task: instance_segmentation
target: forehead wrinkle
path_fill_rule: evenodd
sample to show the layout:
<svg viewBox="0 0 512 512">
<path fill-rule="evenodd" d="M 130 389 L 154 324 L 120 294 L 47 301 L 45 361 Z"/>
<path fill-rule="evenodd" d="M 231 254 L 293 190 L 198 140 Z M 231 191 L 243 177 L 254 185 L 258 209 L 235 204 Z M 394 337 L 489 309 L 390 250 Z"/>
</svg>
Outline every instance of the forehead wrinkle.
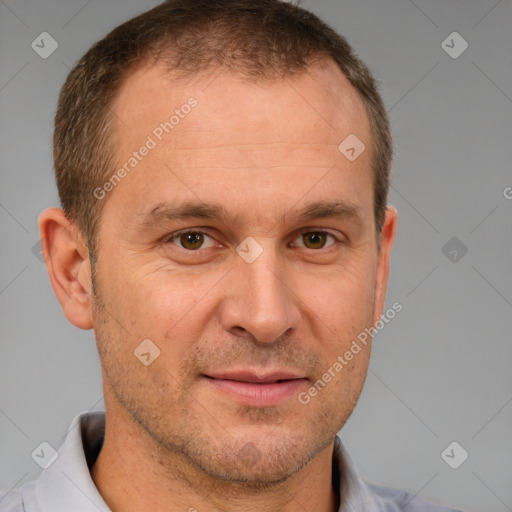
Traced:
<svg viewBox="0 0 512 512">
<path fill-rule="evenodd" d="M 222 148 L 229 148 L 246 149 L 256 151 L 261 147 L 270 148 L 301 149 L 305 147 L 324 148 L 332 149 L 337 147 L 337 145 L 333 143 L 301 143 L 279 142 L 239 142 L 241 143 L 220 144 L 216 144 L 209 146 L 203 146 L 195 145 L 191 147 L 179 147 L 174 150 L 177 151 L 203 151 L 214 150 Z M 189 128 L 191 132 L 193 131 Z"/>
<path fill-rule="evenodd" d="M 344 162 L 336 144 L 315 144 L 263 143 L 253 144 L 241 143 L 239 144 L 220 144 L 213 146 L 174 147 L 161 148 L 165 155 L 166 151 L 174 161 L 173 168 L 190 167 L 216 167 L 237 168 L 242 161 L 252 167 L 258 166 L 250 164 L 259 164 L 264 167 L 279 166 L 317 167 L 318 168 L 329 167 Z"/>
<path fill-rule="evenodd" d="M 253 171 L 258 174 L 241 175 L 255 179 L 270 180 L 278 173 L 293 171 L 301 172 L 310 171 L 314 173 L 312 178 L 324 176 L 325 172 L 330 169 L 335 169 L 342 173 L 346 171 L 347 163 L 343 161 L 343 157 L 337 147 L 329 151 L 316 150 L 312 153 L 304 150 L 299 152 L 292 150 L 278 154 L 260 149 L 256 151 L 243 151 L 229 150 L 224 148 L 219 151 L 215 150 L 196 151 L 198 149 L 175 150 L 169 148 L 169 159 L 172 163 L 173 172 L 180 174 L 180 178 L 185 180 L 190 176 L 194 178 L 196 172 L 205 172 L 212 179 L 215 174 L 225 171 L 230 173 L 238 171 L 245 173 Z M 362 170 L 366 170 L 366 162 L 361 158 L 359 162 L 352 163 L 351 166 Z"/>
<path fill-rule="evenodd" d="M 230 170 L 255 169 L 260 170 L 261 166 L 254 164 L 252 165 L 234 165 L 230 166 L 226 165 L 189 165 L 181 167 L 177 166 L 173 166 L 173 170 L 178 171 L 201 170 L 217 170 L 215 171 Z M 272 165 L 264 166 L 267 170 L 288 169 L 298 169 L 296 168 L 305 169 L 314 169 L 320 172 L 325 173 L 326 170 L 330 169 L 339 170 L 339 168 L 327 165 L 321 166 L 311 164 L 311 165 L 282 164 L 280 165 Z"/>
</svg>

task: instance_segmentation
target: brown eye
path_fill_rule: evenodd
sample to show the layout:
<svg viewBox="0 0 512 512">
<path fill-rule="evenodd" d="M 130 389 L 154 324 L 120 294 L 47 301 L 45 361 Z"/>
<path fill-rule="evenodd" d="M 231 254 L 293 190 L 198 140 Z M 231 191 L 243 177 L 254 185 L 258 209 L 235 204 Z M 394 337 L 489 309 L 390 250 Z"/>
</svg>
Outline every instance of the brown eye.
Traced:
<svg viewBox="0 0 512 512">
<path fill-rule="evenodd" d="M 185 249 L 192 251 L 199 249 L 202 249 L 214 246 L 214 240 L 210 236 L 202 232 L 188 231 L 186 232 L 178 233 L 164 240 L 164 243 L 171 243 Z M 210 245 L 204 247 L 203 245 L 207 242 L 206 238 L 210 240 Z"/>
<path fill-rule="evenodd" d="M 186 249 L 193 250 L 200 248 L 204 241 L 204 234 L 197 232 L 187 232 L 179 235 L 179 240 L 182 247 Z"/>
<path fill-rule="evenodd" d="M 300 235 L 297 240 L 300 240 L 299 247 L 304 247 L 310 249 L 323 249 L 329 247 L 337 241 L 336 237 L 330 233 L 323 231 L 312 231 L 308 232 L 305 232 Z M 333 242 L 328 243 L 330 238 Z"/>
<path fill-rule="evenodd" d="M 169 250 L 172 249 L 172 254 L 177 257 L 190 258 L 195 258 L 194 261 L 198 261 L 197 258 L 204 258 L 212 256 L 214 248 L 220 249 L 224 247 L 216 241 L 217 240 L 207 233 L 202 231 L 189 230 L 187 231 L 182 231 L 171 234 L 161 240 L 161 244 Z"/>
<path fill-rule="evenodd" d="M 313 232 L 309 233 L 302 234 L 305 246 L 311 249 L 318 249 L 323 247 L 325 243 L 327 238 L 325 233 L 319 232 Z"/>
</svg>

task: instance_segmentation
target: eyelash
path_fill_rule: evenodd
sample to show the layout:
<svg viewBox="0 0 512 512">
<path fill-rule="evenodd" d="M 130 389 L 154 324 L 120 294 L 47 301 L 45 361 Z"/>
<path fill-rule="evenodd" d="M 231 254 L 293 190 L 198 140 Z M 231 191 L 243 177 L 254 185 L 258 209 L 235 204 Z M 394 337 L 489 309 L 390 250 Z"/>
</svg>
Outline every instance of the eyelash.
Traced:
<svg viewBox="0 0 512 512">
<path fill-rule="evenodd" d="M 328 249 L 337 243 L 343 243 L 343 241 L 338 239 L 335 235 L 328 231 L 323 230 L 319 229 L 309 228 L 302 228 L 297 234 L 296 238 L 297 238 L 305 234 L 313 233 L 316 234 L 324 234 L 330 237 L 335 242 L 327 247 L 323 247 L 319 249 L 309 249 L 313 251 L 318 251 Z M 211 235 L 204 231 L 199 230 L 192 230 L 188 229 L 174 233 L 164 238 L 161 242 L 162 245 L 172 244 L 174 240 L 178 238 L 183 235 L 191 233 L 196 234 L 201 234 L 213 239 Z M 199 252 L 207 249 L 197 249 L 195 250 L 187 249 L 176 244 L 175 244 L 178 248 L 190 253 Z M 308 249 L 307 247 L 303 247 L 301 248 Z"/>
</svg>

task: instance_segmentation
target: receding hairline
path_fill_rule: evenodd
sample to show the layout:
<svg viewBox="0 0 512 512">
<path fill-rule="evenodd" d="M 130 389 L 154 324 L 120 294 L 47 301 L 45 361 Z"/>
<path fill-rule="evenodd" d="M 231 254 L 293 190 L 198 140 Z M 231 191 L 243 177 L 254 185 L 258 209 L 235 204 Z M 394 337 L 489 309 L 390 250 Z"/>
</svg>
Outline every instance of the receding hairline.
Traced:
<svg viewBox="0 0 512 512">
<path fill-rule="evenodd" d="M 171 68 L 177 68 L 176 81 L 180 73 L 187 81 L 198 65 L 202 71 L 216 63 L 223 67 L 247 74 L 247 79 L 262 82 L 269 76 L 288 76 L 309 67 L 310 62 L 323 55 L 333 61 L 355 89 L 365 106 L 376 157 L 372 163 L 378 183 L 374 187 L 374 208 L 379 230 L 382 224 L 389 180 L 392 145 L 388 117 L 372 75 L 344 37 L 308 10 L 282 2 L 266 0 L 254 4 L 251 0 L 198 0 L 194 2 L 176 0 L 163 3 L 120 25 L 90 48 L 68 76 L 59 98 L 54 139 L 54 158 L 59 194 L 64 209 L 83 229 L 88 240 L 94 245 L 94 234 L 101 214 L 102 204 L 92 198 L 92 190 L 112 169 L 110 156 L 113 140 L 105 140 L 112 122 L 110 109 L 122 82 L 136 69 L 147 64 L 158 55 L 170 57 Z M 90 171 L 80 176 L 84 161 L 91 161 Z"/>
<path fill-rule="evenodd" d="M 339 80 L 341 85 L 347 87 L 359 101 L 365 110 L 367 120 L 371 121 L 369 113 L 367 112 L 365 99 L 353 84 L 332 56 L 322 52 L 312 54 L 304 67 L 286 71 L 272 72 L 265 74 L 256 73 L 244 67 L 228 66 L 213 60 L 206 65 L 193 70 L 177 68 L 167 61 L 166 56 L 172 54 L 172 48 L 167 46 L 162 50 L 147 54 L 144 59 L 133 63 L 130 67 L 125 70 L 119 80 L 115 94 L 110 102 L 111 106 L 116 102 L 121 92 L 132 78 L 140 74 L 154 70 L 159 71 L 162 77 L 167 79 L 170 86 L 189 85 L 197 81 L 206 80 L 205 89 L 220 75 L 229 75 L 242 82 L 257 85 L 269 85 L 305 74 L 315 80 L 312 71 L 330 74 L 334 80 Z M 172 40 L 166 43 L 171 45 Z"/>
<path fill-rule="evenodd" d="M 313 57 L 306 67 L 295 70 L 286 74 L 263 76 L 247 74 L 244 69 L 230 68 L 214 62 L 207 67 L 196 70 L 192 73 L 181 69 L 170 68 L 160 54 L 152 54 L 146 59 L 131 67 L 121 78 L 115 93 L 107 107 L 108 111 L 113 114 L 114 122 L 122 122 L 116 110 L 123 95 L 133 82 L 133 78 L 138 78 L 152 71 L 158 72 L 159 76 L 165 79 L 170 87 L 176 87 L 187 86 L 191 92 L 194 84 L 204 85 L 198 92 L 204 92 L 216 79 L 222 75 L 232 77 L 233 81 L 258 86 L 274 85 L 280 82 L 287 85 L 293 90 L 293 85 L 290 80 L 306 75 L 319 84 L 319 73 L 324 86 L 332 92 L 335 87 L 336 92 L 342 91 L 343 96 L 355 101 L 352 105 L 357 105 L 355 109 L 363 113 L 367 130 L 371 140 L 372 158 L 372 167 L 376 151 L 375 144 L 378 134 L 374 133 L 372 120 L 364 98 L 331 56 L 322 54 Z M 294 88 L 294 93 L 303 98 L 305 108 L 316 110 L 314 106 L 308 103 L 307 98 L 301 95 L 301 91 Z M 186 99 L 190 95 L 186 91 L 182 98 Z M 321 112 L 316 113 L 327 123 Z M 115 130 L 110 130 L 111 136 Z M 333 89 L 333 84 L 337 84 Z"/>
<path fill-rule="evenodd" d="M 367 148 L 370 150 L 369 167 L 372 183 L 368 191 L 374 202 L 376 177 L 374 171 L 377 150 L 374 143 L 376 135 L 373 129 L 373 125 L 363 97 L 331 56 L 322 54 L 313 56 L 307 66 L 293 71 L 285 75 L 265 76 L 257 76 L 247 75 L 237 68 L 231 69 L 220 64 L 213 62 L 206 68 L 196 70 L 192 73 L 179 69 L 168 67 L 161 53 L 155 54 L 149 54 L 146 59 L 142 60 L 128 70 L 120 81 L 116 93 L 111 101 L 109 110 L 113 115 L 113 123 L 109 128 L 114 160 L 116 168 L 122 163 L 123 157 L 118 151 L 120 147 L 119 132 L 119 124 L 124 124 L 117 111 L 121 97 L 126 91 L 134 77 L 143 76 L 148 72 L 155 71 L 168 83 L 169 87 L 178 86 L 188 86 L 196 82 L 205 82 L 207 86 L 219 76 L 223 75 L 233 77 L 234 81 L 238 80 L 242 83 L 249 83 L 258 86 L 271 85 L 280 82 L 289 83 L 286 79 L 292 79 L 305 73 L 318 83 L 318 76 L 314 77 L 314 71 L 328 74 L 333 80 L 329 86 L 338 81 L 341 88 L 345 89 L 344 95 L 348 92 L 357 100 L 358 107 L 365 117 L 365 128 L 371 141 Z M 96 249 L 100 249 L 98 237 Z M 303 108 L 312 108 L 305 103 Z M 109 201 L 109 195 L 104 200 Z M 95 234 L 99 235 L 100 229 Z M 183 99 L 187 96 L 185 92 Z"/>
</svg>

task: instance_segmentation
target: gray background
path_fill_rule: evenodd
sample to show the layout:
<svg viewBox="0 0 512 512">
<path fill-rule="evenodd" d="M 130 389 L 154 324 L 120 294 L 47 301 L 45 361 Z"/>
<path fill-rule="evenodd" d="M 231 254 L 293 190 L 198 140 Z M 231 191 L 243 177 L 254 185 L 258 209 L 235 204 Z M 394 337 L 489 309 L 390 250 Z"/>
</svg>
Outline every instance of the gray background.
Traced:
<svg viewBox="0 0 512 512">
<path fill-rule="evenodd" d="M 504 197 L 512 182 L 512 3 L 505 0 L 323 0 L 302 2 L 344 34 L 379 80 L 394 131 L 396 154 L 390 201 L 399 211 L 399 232 L 393 256 L 388 306 L 399 300 L 404 310 L 376 337 L 369 375 L 360 402 L 340 435 L 365 478 L 378 484 L 406 489 L 428 499 L 470 511 L 502 512 L 512 510 L 512 344 L 511 201 Z M 150 1 L 50 0 L 0 0 L 0 144 L 1 166 L 0 209 L 0 306 L 1 310 L 0 405 L 0 487 L 6 490 L 36 477 L 41 471 L 29 455 L 43 439 L 58 448 L 72 418 L 81 411 L 103 407 L 99 367 L 92 331 L 81 331 L 67 322 L 52 291 L 44 265 L 32 252 L 38 238 L 36 219 L 42 209 L 59 204 L 53 180 L 50 145 L 52 122 L 57 96 L 68 70 L 87 48 L 117 24 L 156 4 Z M 446 465 L 440 453 L 454 440 L 469 452 L 469 458 L 456 470 Z M 48 31 L 60 46 L 45 60 L 31 48 L 31 42 L 43 31 Z M 469 48 L 454 60 L 440 44 L 455 30 L 468 42 Z M 441 248 L 453 237 L 458 237 L 457 261 L 446 256 Z M 459 50 L 459 42 L 447 42 Z M 461 258 L 463 245 L 468 252 Z"/>
</svg>

